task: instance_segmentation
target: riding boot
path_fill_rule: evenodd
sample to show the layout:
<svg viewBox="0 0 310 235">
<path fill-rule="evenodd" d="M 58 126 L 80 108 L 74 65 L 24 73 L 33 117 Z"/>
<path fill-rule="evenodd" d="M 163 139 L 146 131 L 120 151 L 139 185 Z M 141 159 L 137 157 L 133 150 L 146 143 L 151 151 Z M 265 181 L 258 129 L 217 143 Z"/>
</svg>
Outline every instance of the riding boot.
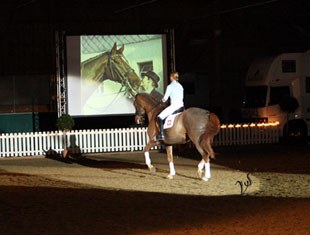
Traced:
<svg viewBox="0 0 310 235">
<path fill-rule="evenodd" d="M 164 132 L 163 130 L 164 120 L 162 120 L 162 119 L 158 117 L 157 120 L 159 127 L 159 132 L 157 136 L 156 135 L 156 139 L 157 141 L 161 140 L 164 140 Z"/>
</svg>

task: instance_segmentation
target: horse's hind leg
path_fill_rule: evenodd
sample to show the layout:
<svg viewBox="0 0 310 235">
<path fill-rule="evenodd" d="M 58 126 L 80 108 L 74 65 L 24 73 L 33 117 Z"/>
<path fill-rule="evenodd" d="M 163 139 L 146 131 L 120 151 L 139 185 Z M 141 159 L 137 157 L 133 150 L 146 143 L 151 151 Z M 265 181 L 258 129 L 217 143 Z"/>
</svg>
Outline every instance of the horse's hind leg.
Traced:
<svg viewBox="0 0 310 235">
<path fill-rule="evenodd" d="M 206 175 L 211 176 L 210 171 L 210 169 L 207 171 L 209 171 L 207 174 L 206 171 L 206 163 L 209 163 L 209 159 L 208 155 L 201 146 L 198 142 L 196 143 L 194 143 L 196 148 L 202 157 L 202 160 L 200 161 L 198 165 L 198 169 L 197 173 L 198 177 L 206 181 L 209 179 L 205 177 L 207 176 Z M 206 174 L 204 175 L 203 175 L 204 173 Z M 205 168 L 205 172 L 204 171 Z"/>
<path fill-rule="evenodd" d="M 208 153 L 202 156 L 204 161 L 205 175 L 205 176 L 201 178 L 206 181 L 211 178 L 210 161 L 210 157 L 213 158 L 215 158 L 215 155 L 213 149 L 211 145 L 211 141 L 210 137 L 206 137 L 201 143 L 203 149 L 205 153 Z"/>
<path fill-rule="evenodd" d="M 207 181 L 211 178 L 210 161 L 209 155 L 204 154 L 202 159 L 198 165 L 198 177 L 205 181 Z M 203 174 L 204 172 L 204 176 Z"/>
<path fill-rule="evenodd" d="M 208 156 L 206 161 L 205 159 L 205 176 L 204 176 L 201 178 L 205 181 L 207 181 L 211 178 L 211 174 L 210 165 L 209 156 Z"/>
<path fill-rule="evenodd" d="M 199 162 L 198 167 L 198 172 L 197 170 L 198 177 L 202 179 L 204 171 L 205 164 L 205 160 L 202 158 L 203 159 Z"/>
<path fill-rule="evenodd" d="M 197 170 L 198 177 L 205 181 L 207 181 L 211 178 L 211 174 L 210 165 L 209 155 L 204 154 L 204 155 L 201 156 L 203 157 L 202 160 L 199 162 L 198 167 L 198 172 Z"/>
<path fill-rule="evenodd" d="M 198 165 L 198 172 L 197 170 L 198 177 L 205 181 L 207 181 L 211 178 L 210 161 L 210 157 L 214 156 L 214 154 L 213 150 L 211 146 L 211 143 L 209 138 L 207 138 L 202 141 L 194 143 L 196 147 L 196 148 L 201 155 L 202 157 L 202 159 Z M 203 174 L 204 172 L 204 176 Z"/>
<path fill-rule="evenodd" d="M 173 159 L 173 147 L 170 145 L 171 146 L 167 146 L 166 149 L 167 155 L 167 159 L 169 163 L 169 167 L 170 171 L 169 175 L 166 177 L 169 179 L 173 179 L 173 177 L 176 173 L 174 166 Z"/>
</svg>

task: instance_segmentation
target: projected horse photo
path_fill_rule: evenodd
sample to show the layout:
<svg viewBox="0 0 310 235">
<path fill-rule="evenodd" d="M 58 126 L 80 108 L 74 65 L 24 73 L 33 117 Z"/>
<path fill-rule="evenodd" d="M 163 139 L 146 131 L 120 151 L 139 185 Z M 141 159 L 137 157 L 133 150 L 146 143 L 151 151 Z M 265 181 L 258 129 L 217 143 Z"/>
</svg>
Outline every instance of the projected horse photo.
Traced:
<svg viewBox="0 0 310 235">
<path fill-rule="evenodd" d="M 138 92 L 141 81 L 140 77 L 134 71 L 123 54 L 124 48 L 123 44 L 118 50 L 115 42 L 113 47 L 110 51 L 100 54 L 85 61 L 81 65 L 81 74 L 83 91 L 82 98 L 82 104 L 84 104 L 89 96 L 94 92 L 103 81 L 107 80 L 111 80 L 120 84 L 121 84 L 121 88 L 116 92 L 120 93 L 124 93 L 128 97 L 134 97 Z"/>
<path fill-rule="evenodd" d="M 220 132 L 220 121 L 216 114 L 203 109 L 192 107 L 194 108 L 189 108 L 176 116 L 172 127 L 164 130 L 165 137 L 164 144 L 166 145 L 167 157 L 169 164 L 170 172 L 167 178 L 172 179 L 176 173 L 173 161 L 173 149 L 172 145 L 177 144 L 183 144 L 191 140 L 203 158 L 198 165 L 198 177 L 205 181 L 211 178 L 210 165 L 210 157 L 214 159 L 215 155 L 211 145 L 215 136 Z M 154 140 L 158 132 L 157 116 L 161 111 L 164 108 L 148 94 L 144 93 L 138 93 L 135 98 L 134 104 L 136 111 L 135 121 L 139 124 L 143 122 L 144 116 L 146 115 L 148 119 L 148 127 L 147 132 L 149 139 L 149 141 L 145 147 L 144 150 L 145 161 L 150 171 L 155 172 L 155 169 L 151 162 L 149 151 L 151 148 L 160 144 L 160 142 Z"/>
</svg>

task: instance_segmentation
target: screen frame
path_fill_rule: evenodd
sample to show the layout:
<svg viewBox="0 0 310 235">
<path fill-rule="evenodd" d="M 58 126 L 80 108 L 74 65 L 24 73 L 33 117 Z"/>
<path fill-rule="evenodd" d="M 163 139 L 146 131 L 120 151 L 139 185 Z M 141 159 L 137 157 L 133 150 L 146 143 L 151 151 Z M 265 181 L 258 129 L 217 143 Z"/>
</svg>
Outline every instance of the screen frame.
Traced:
<svg viewBox="0 0 310 235">
<path fill-rule="evenodd" d="M 72 97 L 74 97 L 71 92 L 72 87 L 71 87 L 69 79 L 69 73 L 73 71 L 73 74 L 78 74 L 78 70 L 74 69 L 71 69 L 75 66 L 72 64 L 77 64 L 78 61 L 81 61 L 81 54 L 77 53 L 75 49 L 80 43 L 74 44 L 68 44 L 68 39 L 73 38 L 80 38 L 83 36 L 92 36 L 89 34 L 87 35 L 66 35 L 65 39 L 66 43 L 65 42 L 66 47 L 65 54 L 66 55 L 65 62 L 66 62 L 65 69 L 65 74 L 67 94 L 66 98 L 67 98 L 66 106 L 67 113 L 74 117 L 101 116 L 130 116 L 134 115 L 134 110 L 128 113 L 100 113 L 92 114 L 94 113 L 87 114 L 72 112 L 71 106 L 74 105 L 71 101 Z M 163 93 L 167 85 L 167 81 L 168 59 L 169 57 L 168 52 L 168 41 L 169 39 L 167 33 L 157 33 L 153 34 L 111 34 L 103 35 L 96 34 L 99 36 L 116 36 L 114 37 L 141 35 L 160 35 L 162 40 L 161 51 L 162 55 L 162 59 L 161 86 L 161 93 Z M 116 47 L 120 47 L 122 43 Z M 72 55 L 72 51 L 76 53 Z M 138 73 L 140 77 L 140 70 Z M 126 43 L 125 45 L 125 51 L 126 49 Z"/>
</svg>

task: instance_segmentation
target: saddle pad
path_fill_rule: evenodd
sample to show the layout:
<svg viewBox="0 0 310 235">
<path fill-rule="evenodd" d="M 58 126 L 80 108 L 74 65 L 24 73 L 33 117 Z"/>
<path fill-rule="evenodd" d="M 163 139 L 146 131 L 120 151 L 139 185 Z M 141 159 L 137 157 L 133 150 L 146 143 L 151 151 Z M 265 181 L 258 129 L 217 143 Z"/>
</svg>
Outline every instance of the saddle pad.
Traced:
<svg viewBox="0 0 310 235">
<path fill-rule="evenodd" d="M 178 114 L 173 114 L 168 116 L 165 120 L 165 122 L 163 128 L 166 129 L 171 128 L 173 126 L 174 122 L 176 116 L 180 114 L 181 113 L 176 113 Z"/>
</svg>

